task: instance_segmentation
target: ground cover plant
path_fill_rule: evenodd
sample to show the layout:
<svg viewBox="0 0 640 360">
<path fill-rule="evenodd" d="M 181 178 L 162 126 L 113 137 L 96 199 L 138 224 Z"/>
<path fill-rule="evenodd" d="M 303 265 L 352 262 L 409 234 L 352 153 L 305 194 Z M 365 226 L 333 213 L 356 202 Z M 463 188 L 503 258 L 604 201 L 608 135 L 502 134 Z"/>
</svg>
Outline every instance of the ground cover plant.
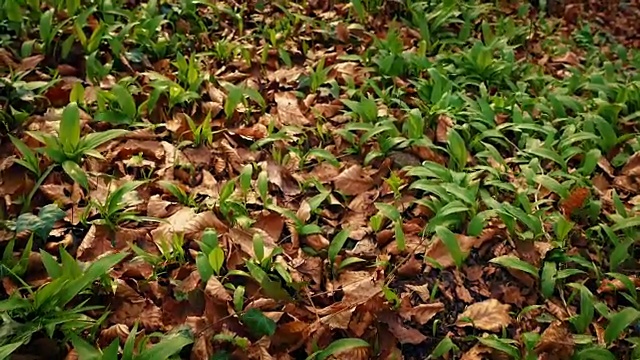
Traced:
<svg viewBox="0 0 640 360">
<path fill-rule="evenodd" d="M 0 359 L 308 359 L 517 359 L 640 359 L 639 247 L 640 225 L 640 58 L 633 4 L 612 2 L 599 9 L 588 3 L 451 0 L 238 1 L 178 0 L 0 0 L 0 303 Z"/>
</svg>

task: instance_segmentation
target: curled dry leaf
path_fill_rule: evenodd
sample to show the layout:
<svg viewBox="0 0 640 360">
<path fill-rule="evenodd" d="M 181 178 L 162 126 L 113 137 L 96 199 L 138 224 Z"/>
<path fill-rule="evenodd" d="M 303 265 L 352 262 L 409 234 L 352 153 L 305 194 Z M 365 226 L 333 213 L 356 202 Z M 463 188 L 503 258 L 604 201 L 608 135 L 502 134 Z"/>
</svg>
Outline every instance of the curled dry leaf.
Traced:
<svg viewBox="0 0 640 360">
<path fill-rule="evenodd" d="M 278 118 L 281 124 L 287 126 L 295 126 L 302 127 L 312 124 L 304 115 L 300 109 L 296 95 L 292 92 L 279 92 L 274 95 L 274 98 L 277 105 L 277 110 Z"/>
<path fill-rule="evenodd" d="M 494 299 L 489 299 L 484 301 L 470 305 L 466 309 L 463 313 L 459 315 L 457 320 L 456 325 L 461 327 L 472 326 L 479 329 L 496 332 L 511 324 L 511 318 L 509 314 L 510 305 L 503 304 Z"/>
<path fill-rule="evenodd" d="M 372 188 L 374 184 L 373 179 L 367 174 L 364 171 L 360 165 L 352 165 L 333 179 L 335 189 L 346 195 L 357 195 L 365 192 Z"/>
<path fill-rule="evenodd" d="M 124 324 L 115 324 L 103 330 L 100 333 L 100 339 L 101 343 L 110 344 L 114 339 L 118 338 L 122 345 L 125 343 L 127 338 L 129 335 L 130 331 L 128 326 Z"/>
<path fill-rule="evenodd" d="M 560 321 L 554 321 L 542 334 L 539 343 L 536 345 L 535 350 L 539 355 L 546 353 L 547 357 L 544 358 L 549 360 L 554 359 L 560 360 L 570 358 L 574 351 L 575 344 L 572 336 L 566 324 Z"/>
<path fill-rule="evenodd" d="M 580 64 L 580 60 L 576 54 L 570 51 L 564 54 L 564 55 L 557 57 L 552 58 L 552 62 L 559 63 L 567 64 L 570 65 L 575 66 Z"/>
<path fill-rule="evenodd" d="M 442 114 L 438 116 L 437 122 L 436 135 L 436 140 L 441 143 L 446 143 L 448 139 L 448 134 L 449 130 L 454 124 L 452 119 L 448 115 Z"/>
<path fill-rule="evenodd" d="M 433 317 L 445 309 L 444 304 L 440 302 L 429 304 L 420 304 L 416 306 L 413 306 L 403 310 L 400 310 L 400 314 L 403 318 L 408 319 L 413 318 L 418 324 L 423 325 L 433 318 Z"/>
<path fill-rule="evenodd" d="M 491 349 L 480 344 L 476 344 L 464 354 L 462 355 L 461 360 L 483 360 L 486 358 L 483 356 L 491 353 Z"/>
<path fill-rule="evenodd" d="M 456 265 L 450 252 L 444 243 L 436 236 L 426 249 L 425 256 L 432 258 L 445 268 Z M 459 234 L 456 234 L 460 249 L 463 254 L 468 254 L 472 248 L 479 248 L 487 241 L 491 240 L 495 234 L 495 230 L 485 230 L 480 236 L 476 237 L 467 236 Z"/>
<path fill-rule="evenodd" d="M 222 283 L 213 275 L 207 282 L 205 288 L 205 293 L 213 299 L 220 302 L 225 303 L 231 300 L 231 296 L 227 292 Z"/>
<path fill-rule="evenodd" d="M 388 325 L 389 330 L 397 339 L 401 344 L 411 344 L 416 345 L 422 343 L 428 338 L 415 328 L 409 327 L 404 326 L 400 320 L 397 315 L 388 312 L 384 312 L 379 316 L 379 320 L 384 323 Z"/>
<path fill-rule="evenodd" d="M 640 176 L 640 151 L 637 152 L 631 156 L 629 158 L 624 166 L 621 171 L 621 174 L 627 176 Z"/>
</svg>

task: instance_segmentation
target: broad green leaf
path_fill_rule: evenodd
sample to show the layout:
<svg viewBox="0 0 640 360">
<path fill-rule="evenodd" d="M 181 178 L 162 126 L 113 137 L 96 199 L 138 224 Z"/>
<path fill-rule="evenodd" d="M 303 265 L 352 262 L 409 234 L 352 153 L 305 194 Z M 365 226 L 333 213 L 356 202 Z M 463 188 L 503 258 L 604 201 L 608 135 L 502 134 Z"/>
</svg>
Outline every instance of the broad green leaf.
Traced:
<svg viewBox="0 0 640 360">
<path fill-rule="evenodd" d="M 10 357 L 13 352 L 23 345 L 23 343 L 21 342 L 14 342 L 16 343 L 11 343 L 6 345 L 0 346 L 0 359 L 6 359 Z"/>
<path fill-rule="evenodd" d="M 79 359 L 86 360 L 102 360 L 102 353 L 96 348 L 92 345 L 75 334 L 71 334 L 70 339 L 74 349 L 77 353 Z"/>
<path fill-rule="evenodd" d="M 329 345 L 324 349 L 316 354 L 315 357 L 311 357 L 307 358 L 309 360 L 309 358 L 317 360 L 325 360 L 333 356 L 348 350 L 365 347 L 370 347 L 369 343 L 364 340 L 357 338 L 346 338 L 342 339 L 336 340 Z"/>
<path fill-rule="evenodd" d="M 87 175 L 81 167 L 77 163 L 73 161 L 68 160 L 62 163 L 63 169 L 68 176 L 73 180 L 79 184 L 85 189 L 89 190 L 89 183 Z"/>
<path fill-rule="evenodd" d="M 330 244 L 328 251 L 328 257 L 330 264 L 334 264 L 337 256 L 343 247 L 347 240 L 350 234 L 350 230 L 347 228 L 339 232 L 333 239 Z"/>
<path fill-rule="evenodd" d="M 233 298 L 233 302 L 235 311 L 239 313 L 243 311 L 244 305 L 244 301 L 245 287 L 241 285 L 238 285 L 234 291 Z"/>
<path fill-rule="evenodd" d="M 164 360 L 168 359 L 179 352 L 186 346 L 193 343 L 193 338 L 184 333 L 184 331 L 179 333 L 165 336 L 160 340 L 160 342 L 145 350 L 134 358 L 137 360 Z"/>
<path fill-rule="evenodd" d="M 612 228 L 613 231 L 617 231 L 630 228 L 636 227 L 640 227 L 640 216 L 633 216 L 635 217 L 625 218 L 620 218 Z"/>
<path fill-rule="evenodd" d="M 395 238 L 397 247 L 399 251 L 404 251 L 406 246 L 405 235 L 404 233 L 402 221 L 395 221 L 394 224 Z"/>
<path fill-rule="evenodd" d="M 59 299 L 58 306 L 64 306 L 78 294 L 101 276 L 107 273 L 108 270 L 120 262 L 128 255 L 125 251 L 121 253 L 113 254 L 102 257 L 90 265 L 83 273 L 82 277 L 73 280 L 65 287 Z"/>
<path fill-rule="evenodd" d="M 215 247 L 209 254 L 209 262 L 215 274 L 219 274 L 221 269 L 224 264 L 225 257 L 222 248 L 218 247 Z"/>
<path fill-rule="evenodd" d="M 537 278 L 538 278 L 538 269 L 534 266 L 520 259 L 516 256 L 512 255 L 505 255 L 494 258 L 489 262 L 493 263 L 498 264 L 502 266 L 518 270 L 525 272 Z"/>
<path fill-rule="evenodd" d="M 499 339 L 494 335 L 487 337 L 478 337 L 478 341 L 482 344 L 489 347 L 505 353 L 514 359 L 518 359 L 520 355 L 519 349 L 515 346 L 510 344 L 503 339 Z"/>
<path fill-rule="evenodd" d="M 212 266 L 208 257 L 203 253 L 199 253 L 196 259 L 196 266 L 201 278 L 203 282 L 207 282 L 210 277 L 214 275 L 214 270 Z"/>
<path fill-rule="evenodd" d="M 89 150 L 94 149 L 108 141 L 112 140 L 128 133 L 128 130 L 116 129 L 113 129 L 104 131 L 88 134 L 82 138 L 80 147 L 85 150 Z"/>
<path fill-rule="evenodd" d="M 556 180 L 547 175 L 537 175 L 534 179 L 537 183 L 541 185 L 547 189 L 559 195 L 563 199 L 567 198 L 570 194 L 569 189 L 567 186 L 561 184 Z"/>
<path fill-rule="evenodd" d="M 535 148 L 531 149 L 527 149 L 526 152 L 530 153 L 536 156 L 544 158 L 555 162 L 560 165 L 564 168 L 566 168 L 566 161 L 556 152 L 552 150 L 545 148 Z"/>
<path fill-rule="evenodd" d="M 381 212 L 384 216 L 393 221 L 398 221 L 401 219 L 401 215 L 397 208 L 389 204 L 383 203 L 375 203 L 376 208 Z"/>
<path fill-rule="evenodd" d="M 69 153 L 73 153 L 78 146 L 80 141 L 80 116 L 79 109 L 76 103 L 71 103 L 63 110 L 62 117 L 60 124 L 59 136 L 60 142 L 65 152 Z"/>
<path fill-rule="evenodd" d="M 450 129 L 448 135 L 447 142 L 448 140 L 448 149 L 451 156 L 458 169 L 463 169 L 467 162 L 467 158 L 468 154 L 466 149 L 465 142 L 458 132 L 454 129 Z"/>
<path fill-rule="evenodd" d="M 241 315 L 241 319 L 244 324 L 248 327 L 249 331 L 258 337 L 267 336 L 271 336 L 275 333 L 276 327 L 276 323 L 272 320 L 266 316 L 259 310 L 255 308 L 251 308 L 243 314 Z"/>
<path fill-rule="evenodd" d="M 462 266 L 464 259 L 465 254 L 463 254 L 457 239 L 456 235 L 444 226 L 437 226 L 435 230 L 437 235 L 446 247 L 450 254 L 455 264 L 458 268 Z"/>
<path fill-rule="evenodd" d="M 542 269 L 541 282 L 540 287 L 541 285 L 541 291 L 542 295 L 546 298 L 550 298 L 553 294 L 555 289 L 556 282 L 557 266 L 554 262 L 545 262 Z"/>
<path fill-rule="evenodd" d="M 431 357 L 435 358 L 439 358 L 444 356 L 444 355 L 449 353 L 452 351 L 459 351 L 459 349 L 451 339 L 448 335 L 440 341 L 436 347 L 431 353 Z"/>
<path fill-rule="evenodd" d="M 618 358 L 612 354 L 609 350 L 603 348 L 595 347 L 584 349 L 579 351 L 574 355 L 572 359 L 581 360 L 617 360 Z"/>
<path fill-rule="evenodd" d="M 635 322 L 640 318 L 640 311 L 630 307 L 628 307 L 620 311 L 609 318 L 609 324 L 605 330 L 604 335 L 605 342 L 608 344 L 617 339 L 624 330 L 629 326 Z"/>
</svg>

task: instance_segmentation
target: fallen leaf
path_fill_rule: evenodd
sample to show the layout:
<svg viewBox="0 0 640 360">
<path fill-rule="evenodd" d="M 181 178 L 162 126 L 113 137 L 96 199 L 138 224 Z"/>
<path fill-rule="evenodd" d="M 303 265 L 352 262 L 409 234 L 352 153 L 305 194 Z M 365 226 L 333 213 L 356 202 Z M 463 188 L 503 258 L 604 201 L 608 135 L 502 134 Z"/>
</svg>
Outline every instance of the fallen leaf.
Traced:
<svg viewBox="0 0 640 360">
<path fill-rule="evenodd" d="M 511 324 L 511 318 L 509 314 L 509 305 L 503 304 L 494 299 L 489 299 L 487 300 L 473 304 L 467 307 L 463 313 L 459 315 L 457 320 L 456 325 L 461 327 L 472 326 L 479 329 L 496 332 Z M 466 319 L 470 319 L 472 321 L 467 321 Z"/>
<path fill-rule="evenodd" d="M 205 293 L 213 299 L 225 303 L 231 301 L 231 297 L 224 287 L 222 283 L 213 275 L 207 282 L 205 288 Z"/>
<path fill-rule="evenodd" d="M 552 62 L 566 64 L 576 66 L 580 64 L 580 60 L 576 54 L 570 51 L 569 51 L 564 54 L 564 55 L 557 57 L 552 58 Z"/>
<path fill-rule="evenodd" d="M 573 337 L 568 328 L 567 325 L 560 321 L 554 321 L 543 332 L 538 343 L 535 348 L 536 353 L 540 355 L 546 352 L 550 357 L 545 358 L 549 360 L 554 359 L 560 360 L 570 358 L 573 354 L 575 344 L 573 340 Z"/>
<path fill-rule="evenodd" d="M 420 304 L 409 308 L 402 311 L 401 316 L 406 319 L 407 318 L 413 318 L 418 324 L 423 325 L 433 318 L 437 314 L 444 310 L 444 304 L 440 302 L 429 304 Z"/>
<path fill-rule="evenodd" d="M 640 176 L 640 151 L 636 152 L 636 153 L 629 157 L 627 161 L 621 171 L 621 174 L 627 176 Z"/>
<path fill-rule="evenodd" d="M 21 72 L 28 71 L 35 69 L 36 67 L 45 57 L 45 56 L 40 54 L 24 58 L 19 65 L 16 70 L 17 72 Z"/>
<path fill-rule="evenodd" d="M 279 92 L 274 95 L 274 97 L 277 107 L 278 118 L 281 124 L 287 126 L 295 126 L 302 127 L 312 124 L 304 115 L 300 109 L 298 104 L 298 100 L 294 92 Z"/>
<path fill-rule="evenodd" d="M 448 116 L 444 114 L 439 114 L 437 121 L 436 136 L 436 140 L 441 143 L 447 143 L 448 139 L 448 134 L 449 130 L 454 124 L 452 119 Z"/>
<path fill-rule="evenodd" d="M 360 165 L 352 165 L 333 179 L 334 185 L 336 189 L 345 195 L 357 195 L 367 191 L 373 187 L 373 179 L 368 175 L 364 171 Z"/>
<path fill-rule="evenodd" d="M 416 329 L 411 327 L 407 327 L 403 325 L 395 314 L 390 314 L 384 311 L 379 317 L 380 321 L 388 325 L 390 331 L 397 339 L 401 344 L 411 344 L 415 345 L 420 344 L 427 340 L 426 336 Z"/>
<path fill-rule="evenodd" d="M 477 344 L 473 346 L 473 347 L 463 354 L 460 360 L 483 360 L 486 358 L 482 355 L 490 354 L 491 353 L 491 349 L 480 344 Z"/>
</svg>

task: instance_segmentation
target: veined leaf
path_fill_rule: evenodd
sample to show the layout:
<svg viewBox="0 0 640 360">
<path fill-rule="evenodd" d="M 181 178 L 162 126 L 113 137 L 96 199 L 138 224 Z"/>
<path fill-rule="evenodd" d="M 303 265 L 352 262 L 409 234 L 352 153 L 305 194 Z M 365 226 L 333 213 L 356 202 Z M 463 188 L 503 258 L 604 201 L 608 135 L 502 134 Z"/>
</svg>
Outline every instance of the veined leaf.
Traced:
<svg viewBox="0 0 640 360">
<path fill-rule="evenodd" d="M 605 330 L 604 335 L 605 342 L 608 344 L 617 339 L 624 330 L 629 326 L 635 322 L 640 318 L 640 311 L 633 308 L 628 307 L 620 311 L 609 318 L 609 324 Z"/>
<path fill-rule="evenodd" d="M 505 255 L 494 258 L 489 262 L 493 263 L 498 264 L 502 266 L 518 270 L 525 272 L 537 278 L 539 277 L 538 273 L 538 269 L 534 266 L 520 259 L 516 256 L 510 255 Z"/>
<path fill-rule="evenodd" d="M 60 123 L 59 138 L 64 151 L 68 153 L 73 153 L 77 147 L 80 141 L 80 116 L 79 109 L 76 103 L 70 103 L 64 110 L 62 114 L 62 119 Z"/>
</svg>

